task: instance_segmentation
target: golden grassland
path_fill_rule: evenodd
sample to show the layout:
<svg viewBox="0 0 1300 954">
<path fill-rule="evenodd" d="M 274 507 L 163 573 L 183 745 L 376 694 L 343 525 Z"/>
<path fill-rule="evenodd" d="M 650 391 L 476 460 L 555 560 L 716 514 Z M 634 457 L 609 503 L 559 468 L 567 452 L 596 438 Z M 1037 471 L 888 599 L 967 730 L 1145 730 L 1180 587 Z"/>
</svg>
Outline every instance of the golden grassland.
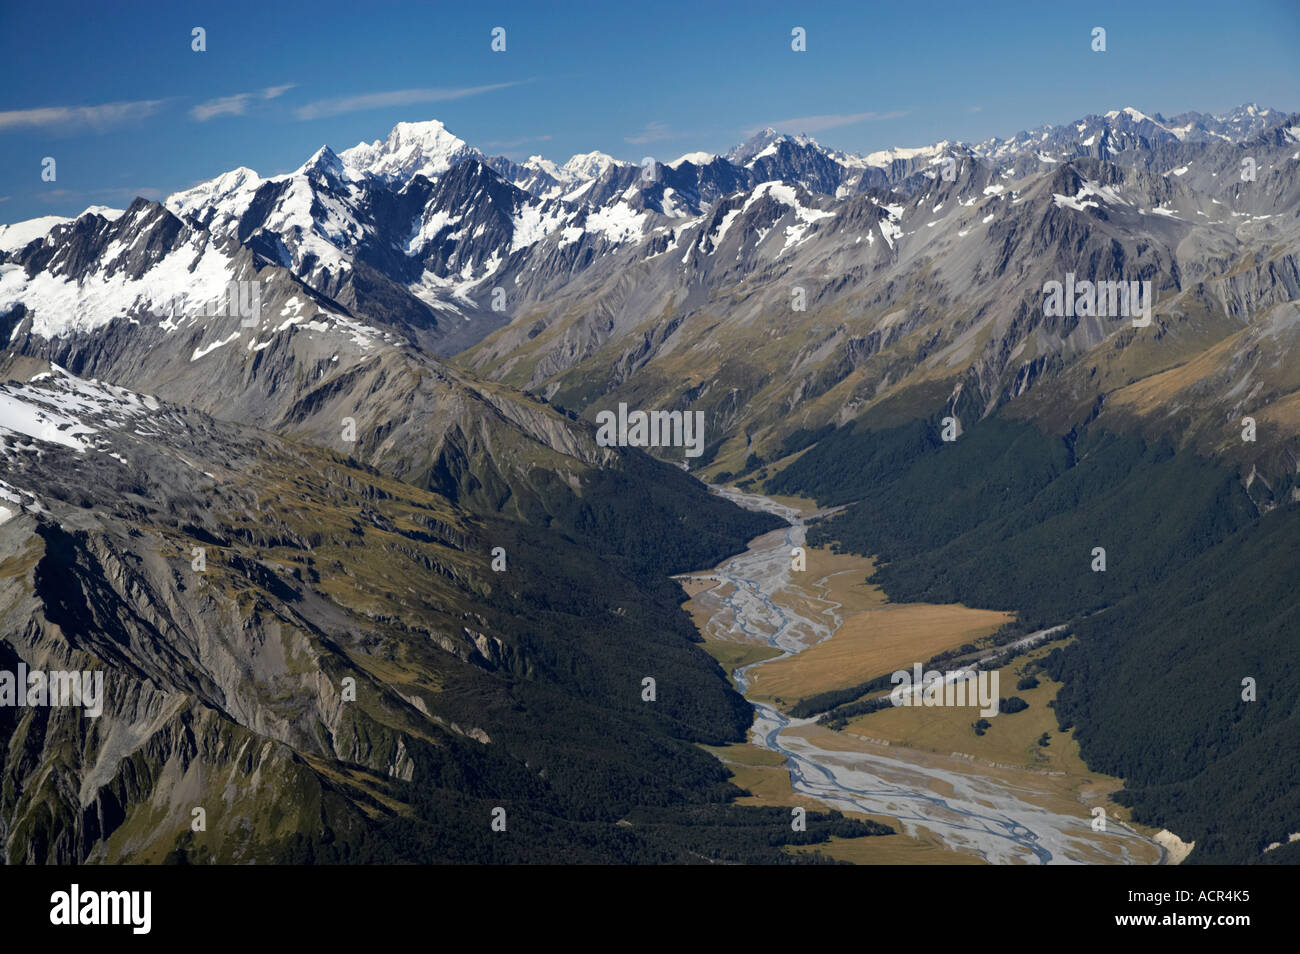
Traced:
<svg viewBox="0 0 1300 954">
<path fill-rule="evenodd" d="M 907 669 L 937 654 L 987 636 L 1015 617 L 1009 613 L 971 609 L 961 605 L 891 604 L 846 616 L 840 629 L 833 638 L 755 672 L 751 696 L 783 706 L 825 691 L 854 686 L 877 676 L 901 669 Z"/>
<path fill-rule="evenodd" d="M 1000 697 L 1019 696 L 1030 707 L 1018 713 L 1001 713 L 987 720 L 991 726 L 982 737 L 975 734 L 972 724 L 982 717 L 976 707 L 890 707 L 853 719 L 840 734 L 814 725 L 801 733 L 824 749 L 859 750 L 869 740 L 888 741 L 893 748 L 945 757 L 961 756 L 963 762 L 979 764 L 981 772 L 1024 787 L 1023 797 L 1056 811 L 1089 819 L 1092 805 L 1103 805 L 1108 818 L 1118 819 L 1150 836 L 1154 831 L 1132 824 L 1129 810 L 1110 799 L 1123 785 L 1121 780 L 1088 770 L 1072 733 L 1059 731 L 1054 711 L 1048 706 L 1062 686 L 1039 671 L 1032 674 L 1040 681 L 1036 689 L 1016 689 L 1018 679 L 1057 644 L 1041 646 L 998 669 Z M 1155 862 L 1158 853 L 1151 848 L 1149 861 Z M 1047 745 L 1038 744 L 1045 733 Z"/>
<path fill-rule="evenodd" d="M 1286 396 L 1265 407 L 1256 413 L 1256 417 L 1260 420 L 1279 425 L 1284 430 L 1290 433 L 1300 433 L 1300 391 Z"/>
<path fill-rule="evenodd" d="M 1167 406 L 1169 401 L 1178 393 L 1213 374 L 1240 344 L 1246 334 L 1243 332 L 1227 337 L 1183 363 L 1166 370 L 1156 372 L 1117 389 L 1110 395 L 1110 399 L 1119 405 L 1132 407 L 1138 414 L 1149 415 Z"/>
<path fill-rule="evenodd" d="M 805 517 L 817 512 L 820 508 L 814 499 L 803 497 L 771 494 L 764 491 L 764 495 L 779 504 L 796 510 L 801 516 Z M 770 466 L 773 472 L 778 472 L 780 468 L 802 456 L 808 448 L 793 454 Z"/>
<path fill-rule="evenodd" d="M 1061 686 L 1039 671 L 1033 674 L 1040 684 L 1034 689 L 1017 690 L 1017 682 L 1033 663 L 1064 642 L 1039 646 L 1026 655 L 1013 659 L 997 671 L 1000 697 L 1019 696 L 1030 707 L 1018 713 L 1001 713 L 986 720 L 992 725 L 983 736 L 976 736 L 971 724 L 981 718 L 977 707 L 889 707 L 852 720 L 844 731 L 915 749 L 943 753 L 962 752 L 981 760 L 1045 770 L 1081 774 L 1088 773 L 1071 735 L 1057 730 L 1057 719 L 1049 704 Z M 1037 744 L 1044 731 L 1048 734 L 1048 746 Z"/>
<path fill-rule="evenodd" d="M 678 581 L 687 595 L 688 600 L 709 589 L 714 585 L 711 581 L 695 578 L 689 579 L 682 579 Z"/>
<path fill-rule="evenodd" d="M 853 686 L 884 673 L 925 661 L 935 654 L 983 638 L 1014 618 L 1013 614 L 968 608 L 959 604 L 890 604 L 880 587 L 865 581 L 875 572 L 873 559 L 813 547 L 806 551 L 807 569 L 795 577 L 795 584 L 784 595 L 789 605 L 821 612 L 834 603 L 843 623 L 833 638 L 754 672 L 750 696 L 786 708 L 800 699 L 829 690 Z M 700 630 L 704 632 L 709 614 L 696 608 L 694 599 L 686 605 Z M 688 592 L 692 597 L 712 585 L 698 583 Z M 808 507 L 812 502 L 791 497 L 786 503 Z"/>
<path fill-rule="evenodd" d="M 10 557 L 0 560 L 0 578 L 25 578 L 40 560 L 44 553 L 44 542 L 34 534 L 25 541 L 23 551 Z"/>
</svg>

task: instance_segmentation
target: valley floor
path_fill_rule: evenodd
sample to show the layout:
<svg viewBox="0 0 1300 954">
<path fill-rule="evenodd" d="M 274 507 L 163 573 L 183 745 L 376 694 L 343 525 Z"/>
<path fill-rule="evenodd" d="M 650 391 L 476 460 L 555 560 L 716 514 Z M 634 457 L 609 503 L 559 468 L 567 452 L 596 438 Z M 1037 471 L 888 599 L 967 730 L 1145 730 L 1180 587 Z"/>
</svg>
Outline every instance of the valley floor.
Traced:
<svg viewBox="0 0 1300 954">
<path fill-rule="evenodd" d="M 678 577 L 690 598 L 685 604 L 715 657 L 728 669 L 757 712 L 748 743 L 710 749 L 751 794 L 742 803 L 790 806 L 819 802 L 849 814 L 891 824 L 899 835 L 836 841 L 817 849 L 836 858 L 862 863 L 1161 863 L 1166 857 L 1158 844 L 1123 821 L 1125 810 L 1108 799 L 1123 783 L 1087 770 L 1070 735 L 1058 731 L 1049 705 L 1059 686 L 1040 674 L 1037 688 L 1016 691 L 1017 674 L 1048 647 L 1011 659 L 999 673 L 1001 696 L 1020 695 L 1030 706 L 1022 712 L 998 714 L 983 737 L 974 734 L 975 708 L 889 708 L 853 719 L 841 732 L 786 714 L 798 699 L 855 685 L 989 635 L 1011 616 L 957 605 L 893 604 L 870 583 L 873 561 L 819 549 L 807 550 L 804 571 L 792 571 L 792 550 L 804 546 L 804 521 L 815 514 L 810 502 L 722 490 L 743 507 L 777 513 L 792 525 L 754 539 L 747 551 L 708 571 Z M 1109 831 L 1092 831 L 1092 807 L 1104 807 Z"/>
</svg>

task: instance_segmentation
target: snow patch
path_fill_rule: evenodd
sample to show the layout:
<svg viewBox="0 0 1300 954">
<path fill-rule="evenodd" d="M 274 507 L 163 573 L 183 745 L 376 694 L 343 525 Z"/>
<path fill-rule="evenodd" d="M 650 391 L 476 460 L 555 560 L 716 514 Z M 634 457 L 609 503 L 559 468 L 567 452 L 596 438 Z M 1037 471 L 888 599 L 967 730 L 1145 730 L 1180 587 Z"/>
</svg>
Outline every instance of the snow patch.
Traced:
<svg viewBox="0 0 1300 954">
<path fill-rule="evenodd" d="M 648 214 L 637 212 L 625 202 L 619 202 L 614 205 L 589 214 L 586 221 L 587 228 L 604 234 L 608 240 L 617 243 L 639 241 L 643 235 L 643 227 Z"/>
<path fill-rule="evenodd" d="M 203 357 L 219 348 L 236 340 L 239 338 L 240 332 L 236 331 L 226 338 L 217 341 L 206 346 L 195 349 L 190 359 L 191 362 Z"/>
</svg>

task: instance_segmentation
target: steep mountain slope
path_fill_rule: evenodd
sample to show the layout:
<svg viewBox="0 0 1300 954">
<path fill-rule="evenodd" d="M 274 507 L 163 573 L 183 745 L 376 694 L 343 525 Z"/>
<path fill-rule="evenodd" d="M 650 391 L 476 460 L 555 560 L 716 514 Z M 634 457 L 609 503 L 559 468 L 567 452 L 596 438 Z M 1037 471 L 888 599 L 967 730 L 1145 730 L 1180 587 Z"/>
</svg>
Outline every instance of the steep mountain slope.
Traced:
<svg viewBox="0 0 1300 954">
<path fill-rule="evenodd" d="M 5 778 L 0 834 L 8 862 L 194 860 L 271 861 L 304 856 L 357 860 L 669 860 L 686 857 L 687 826 L 711 826 L 701 807 L 730 797 L 720 765 L 691 743 L 742 739 L 751 711 L 706 654 L 662 575 L 651 582 L 642 565 L 508 521 L 474 519 L 444 499 L 315 449 L 55 369 L 31 383 L 0 385 L 4 512 L 0 528 L 0 616 L 5 622 L 4 667 L 103 673 L 102 715 L 36 705 L 0 709 L 0 768 Z M 751 518 L 701 508 L 693 523 L 712 559 L 734 549 L 756 529 Z M 718 808 L 720 825 L 771 827 L 774 837 L 728 844 L 722 855 L 777 861 L 783 819 Z M 668 808 L 645 833 L 612 824 L 639 806 Z M 818 818 L 811 840 L 869 829 Z M 506 807 L 510 832 L 492 843 L 491 808 Z M 655 702 L 641 701 L 645 677 L 658 681 Z M 493 547 L 504 548 L 505 568 L 493 568 Z M 195 808 L 204 809 L 205 830 L 193 829 Z M 403 847 L 389 842 L 388 831 L 405 832 Z"/>
</svg>

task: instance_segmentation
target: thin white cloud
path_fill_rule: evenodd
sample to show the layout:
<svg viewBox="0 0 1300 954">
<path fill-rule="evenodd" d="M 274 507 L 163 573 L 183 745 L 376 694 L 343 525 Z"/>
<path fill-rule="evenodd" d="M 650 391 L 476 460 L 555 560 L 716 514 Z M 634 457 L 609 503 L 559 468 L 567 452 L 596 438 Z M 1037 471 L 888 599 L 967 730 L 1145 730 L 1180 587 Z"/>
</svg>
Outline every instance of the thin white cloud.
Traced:
<svg viewBox="0 0 1300 954">
<path fill-rule="evenodd" d="M 221 115 L 243 115 L 252 96 L 248 92 L 224 97 L 217 98 L 195 106 L 190 111 L 191 118 L 203 122 Z"/>
<path fill-rule="evenodd" d="M 979 105 L 973 105 L 968 108 L 968 112 L 975 113 L 981 112 L 983 107 Z"/>
<path fill-rule="evenodd" d="M 204 122 L 221 115 L 244 115 L 253 100 L 269 100 L 277 98 L 287 91 L 294 88 L 296 84 L 285 84 L 265 88 L 259 91 L 235 94 L 210 100 L 193 107 L 190 111 L 191 117 L 197 121 Z"/>
<path fill-rule="evenodd" d="M 893 111 L 881 113 L 872 111 L 852 114 L 825 114 L 794 118 L 768 123 L 746 130 L 746 135 L 752 135 L 767 127 L 775 128 L 778 132 L 799 133 L 814 133 L 867 121 L 877 121 L 897 118 L 907 115 L 907 111 Z"/>
<path fill-rule="evenodd" d="M 633 136 L 624 137 L 624 141 L 631 144 L 641 144 L 679 138 L 679 134 L 674 133 L 668 124 L 657 121 L 647 122 L 642 131 Z"/>
<path fill-rule="evenodd" d="M 520 85 L 524 80 L 473 87 L 408 89 L 388 91 L 315 101 L 297 109 L 296 114 L 301 121 L 365 110 L 455 100 Z"/>
<path fill-rule="evenodd" d="M 0 112 L 0 131 L 27 126 L 44 127 L 66 127 L 89 126 L 99 131 L 124 122 L 145 118 L 154 114 L 165 101 L 166 100 L 123 101 L 91 106 L 64 106 Z"/>
</svg>

